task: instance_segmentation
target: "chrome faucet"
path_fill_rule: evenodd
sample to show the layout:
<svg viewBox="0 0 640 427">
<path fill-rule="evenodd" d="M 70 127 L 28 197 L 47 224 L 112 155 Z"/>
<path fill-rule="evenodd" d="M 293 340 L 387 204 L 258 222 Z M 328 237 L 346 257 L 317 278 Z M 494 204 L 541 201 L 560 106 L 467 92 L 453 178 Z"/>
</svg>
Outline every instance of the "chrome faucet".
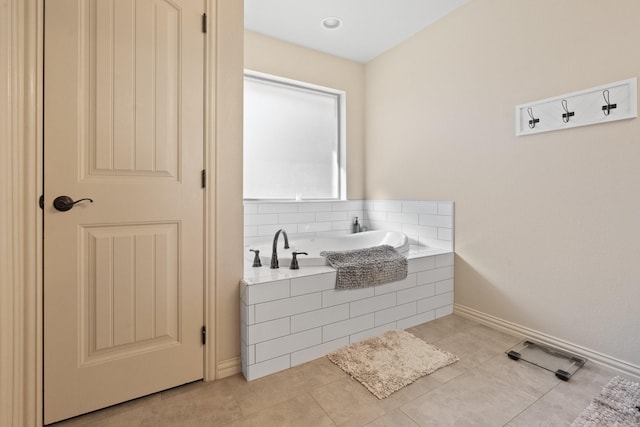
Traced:
<svg viewBox="0 0 640 427">
<path fill-rule="evenodd" d="M 284 238 L 284 249 L 289 249 L 289 245 L 287 233 L 284 229 L 279 229 L 274 236 L 273 243 L 273 247 L 270 266 L 271 269 L 275 269 L 279 268 L 279 265 L 277 255 L 277 245 L 279 236 L 282 231 Z"/>
</svg>

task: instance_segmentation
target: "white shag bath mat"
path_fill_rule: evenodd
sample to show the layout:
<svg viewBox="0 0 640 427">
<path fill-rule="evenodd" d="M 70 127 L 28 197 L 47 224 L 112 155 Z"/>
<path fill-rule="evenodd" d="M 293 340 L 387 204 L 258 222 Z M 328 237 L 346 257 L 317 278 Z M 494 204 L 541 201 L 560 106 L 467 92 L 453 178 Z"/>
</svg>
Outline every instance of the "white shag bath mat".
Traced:
<svg viewBox="0 0 640 427">
<path fill-rule="evenodd" d="M 572 427 L 621 426 L 640 426 L 640 384 L 616 376 L 606 385 L 598 396 L 594 398 L 590 404 L 576 419 L 572 424 Z"/>
<path fill-rule="evenodd" d="M 352 377 L 357 380 L 379 399 L 385 398 L 404 387 L 412 383 L 419 378 L 458 361 L 458 357 L 423 341 L 412 334 L 403 330 L 393 330 L 361 342 L 352 344 L 329 354 L 328 358 Z"/>
</svg>

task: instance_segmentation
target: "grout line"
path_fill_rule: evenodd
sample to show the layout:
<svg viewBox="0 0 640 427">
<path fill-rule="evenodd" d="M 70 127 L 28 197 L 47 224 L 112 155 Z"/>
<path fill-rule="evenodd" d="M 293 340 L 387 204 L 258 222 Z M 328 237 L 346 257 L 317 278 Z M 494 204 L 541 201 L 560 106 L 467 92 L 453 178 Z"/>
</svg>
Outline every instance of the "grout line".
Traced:
<svg viewBox="0 0 640 427">
<path fill-rule="evenodd" d="M 338 426 L 338 424 L 336 420 L 331 417 L 331 416 L 320 403 L 315 398 L 311 392 L 312 391 L 308 391 L 307 393 L 310 397 L 318 406 L 321 410 L 329 419 L 333 424 L 334 426 Z M 338 380 L 338 379 L 335 380 L 321 386 L 322 387 L 332 383 Z"/>
</svg>

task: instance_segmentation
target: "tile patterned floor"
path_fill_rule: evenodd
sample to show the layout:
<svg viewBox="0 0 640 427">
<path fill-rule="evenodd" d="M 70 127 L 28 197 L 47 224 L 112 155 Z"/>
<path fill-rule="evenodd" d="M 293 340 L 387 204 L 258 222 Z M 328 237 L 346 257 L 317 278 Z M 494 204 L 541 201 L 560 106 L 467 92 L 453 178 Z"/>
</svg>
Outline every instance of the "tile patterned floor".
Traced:
<svg viewBox="0 0 640 427">
<path fill-rule="evenodd" d="M 127 426 L 260 426 L 368 426 L 372 427 L 458 426 L 568 426 L 616 373 L 589 362 L 567 382 L 559 381 L 553 374 L 525 363 L 510 361 L 503 352 L 519 342 L 520 338 L 509 335 L 455 315 L 451 315 L 410 329 L 413 334 L 459 356 L 460 361 L 421 379 L 383 400 L 379 400 L 327 359 L 323 358 L 249 383 L 240 374 L 210 383 L 197 382 L 55 424 L 59 427 L 94 426 L 98 427 Z"/>
</svg>

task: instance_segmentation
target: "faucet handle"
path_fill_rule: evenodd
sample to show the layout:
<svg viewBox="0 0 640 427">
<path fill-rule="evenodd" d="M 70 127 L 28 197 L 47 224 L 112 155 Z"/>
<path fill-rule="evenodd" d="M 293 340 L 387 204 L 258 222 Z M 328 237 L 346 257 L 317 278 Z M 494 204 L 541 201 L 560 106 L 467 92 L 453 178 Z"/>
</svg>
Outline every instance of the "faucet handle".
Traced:
<svg viewBox="0 0 640 427">
<path fill-rule="evenodd" d="M 301 254 L 304 255 L 308 255 L 308 253 L 304 252 L 298 252 L 294 251 L 293 253 L 292 251 L 292 258 L 290 266 L 290 269 L 295 270 L 299 269 L 298 261 L 297 259 L 297 255 Z"/>
<path fill-rule="evenodd" d="M 255 253 L 255 254 L 252 267 L 260 267 L 262 266 L 260 256 L 259 257 L 260 250 L 249 249 L 251 250 L 248 250 Z"/>
</svg>

